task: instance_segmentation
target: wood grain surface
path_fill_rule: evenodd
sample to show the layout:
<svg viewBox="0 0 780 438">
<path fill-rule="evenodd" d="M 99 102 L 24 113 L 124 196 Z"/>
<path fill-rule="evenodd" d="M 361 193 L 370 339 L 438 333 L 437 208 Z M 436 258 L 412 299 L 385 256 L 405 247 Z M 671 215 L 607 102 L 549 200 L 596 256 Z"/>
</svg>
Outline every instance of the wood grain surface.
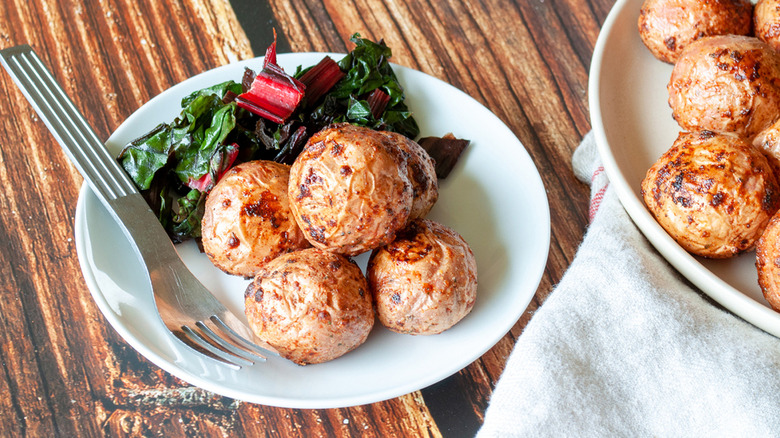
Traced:
<svg viewBox="0 0 780 438">
<path fill-rule="evenodd" d="M 420 391 L 380 403 L 339 409 L 304 410 L 275 408 L 232 400 L 192 386 L 169 375 L 138 354 L 113 331 L 95 305 L 82 277 L 74 243 L 74 212 L 82 180 L 5 71 L 0 74 L 0 181 L 5 191 L 0 200 L 0 372 L 0 436 L 365 436 L 369 437 L 472 436 L 481 424 L 491 393 L 517 337 L 569 266 L 587 224 L 588 189 L 571 174 L 570 155 L 590 126 L 587 104 L 587 80 L 589 63 L 598 32 L 614 0 L 470 1 L 389 0 L 385 1 L 227 0 L 6 0 L 0 3 L 0 49 L 26 43 L 32 45 L 103 140 L 140 106 L 161 91 L 193 75 L 229 62 L 253 57 L 268 44 L 274 28 L 278 32 L 281 50 L 343 52 L 351 48 L 349 37 L 355 32 L 373 39 L 384 39 L 393 51 L 393 62 L 423 71 L 452 84 L 482 102 L 510 127 L 529 151 L 542 176 L 551 205 L 552 233 L 549 261 L 536 296 L 514 328 L 484 356 L 454 376 Z"/>
</svg>

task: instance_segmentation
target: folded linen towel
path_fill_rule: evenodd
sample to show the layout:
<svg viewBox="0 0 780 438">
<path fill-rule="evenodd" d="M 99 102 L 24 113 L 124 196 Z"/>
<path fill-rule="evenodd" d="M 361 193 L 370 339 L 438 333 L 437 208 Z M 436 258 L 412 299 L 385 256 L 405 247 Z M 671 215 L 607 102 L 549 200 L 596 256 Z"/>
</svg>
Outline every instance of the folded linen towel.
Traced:
<svg viewBox="0 0 780 438">
<path fill-rule="evenodd" d="M 659 436 L 740 436 L 749 437 L 780 436 L 780 340 L 706 301 L 659 255 L 631 221 L 605 176 L 592 133 L 587 135 L 573 156 L 573 167 L 579 179 L 591 183 L 591 224 L 570 268 L 542 306 L 538 309 L 517 342 L 493 394 L 478 437 Z"/>
</svg>

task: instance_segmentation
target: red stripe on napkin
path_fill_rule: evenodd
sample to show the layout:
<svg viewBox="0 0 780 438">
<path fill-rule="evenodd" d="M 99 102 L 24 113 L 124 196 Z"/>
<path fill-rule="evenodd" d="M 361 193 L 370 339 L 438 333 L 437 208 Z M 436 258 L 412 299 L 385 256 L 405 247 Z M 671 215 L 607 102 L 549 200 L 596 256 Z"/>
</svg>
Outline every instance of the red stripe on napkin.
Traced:
<svg viewBox="0 0 780 438">
<path fill-rule="evenodd" d="M 592 191 L 593 195 L 591 198 L 589 209 L 589 221 L 592 222 L 598 210 L 609 183 L 605 175 L 602 179 L 604 185 L 595 190 L 596 179 L 604 173 L 604 166 L 599 166 L 593 173 L 591 180 Z"/>
</svg>

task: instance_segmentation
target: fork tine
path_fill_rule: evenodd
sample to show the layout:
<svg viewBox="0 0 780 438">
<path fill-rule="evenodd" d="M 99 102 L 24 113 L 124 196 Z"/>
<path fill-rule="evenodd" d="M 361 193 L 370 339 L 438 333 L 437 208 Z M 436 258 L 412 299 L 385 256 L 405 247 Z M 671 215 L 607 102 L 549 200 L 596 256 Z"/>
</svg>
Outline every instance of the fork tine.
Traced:
<svg viewBox="0 0 780 438">
<path fill-rule="evenodd" d="M 210 353 L 209 356 L 237 370 L 245 366 L 252 366 L 254 362 L 219 348 L 210 342 L 202 335 L 188 326 L 182 326 L 182 334 L 186 341 L 189 341 L 191 346 L 196 346 L 201 353 Z"/>
<path fill-rule="evenodd" d="M 248 350 L 249 349 L 242 348 L 224 339 L 202 321 L 197 321 L 196 326 L 201 332 L 201 336 L 217 346 L 235 355 L 253 362 L 262 362 L 266 361 L 266 357 Z"/>
<path fill-rule="evenodd" d="M 271 354 L 269 355 L 279 356 L 279 353 L 269 348 L 265 348 L 247 339 L 243 335 L 238 333 L 234 328 L 227 324 L 223 319 L 216 315 L 214 315 L 209 318 L 221 331 L 229 336 L 231 340 L 239 344 L 245 349 L 251 350 L 260 356 Z M 224 317 L 235 327 L 238 323 L 242 329 L 247 327 L 242 323 L 231 313 L 225 313 Z"/>
</svg>

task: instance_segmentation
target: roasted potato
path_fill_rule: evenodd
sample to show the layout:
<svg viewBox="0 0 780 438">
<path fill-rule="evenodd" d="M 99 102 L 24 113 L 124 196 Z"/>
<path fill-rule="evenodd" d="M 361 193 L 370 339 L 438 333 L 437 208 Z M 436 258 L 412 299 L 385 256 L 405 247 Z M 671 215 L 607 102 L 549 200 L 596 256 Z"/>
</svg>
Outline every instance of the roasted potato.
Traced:
<svg viewBox="0 0 780 438">
<path fill-rule="evenodd" d="M 700 256 L 714 258 L 727 258 L 752 249 L 772 216 L 780 205 L 780 188 L 765 156 L 741 137 L 731 134 L 718 134 L 710 132 L 691 133 L 682 132 L 671 148 L 650 168 L 641 184 L 643 197 L 646 205 L 659 224 L 687 251 Z"/>
<path fill-rule="evenodd" d="M 341 356 L 365 342 L 375 320 L 372 298 L 364 275 L 356 264 L 343 256 L 314 248 L 303 250 L 283 255 L 266 264 L 245 291 L 245 311 L 250 327 L 259 338 L 273 347 L 284 357 L 300 365 L 319 363 L 331 360 Z"/>
<path fill-rule="evenodd" d="M 289 166 L 269 161 L 252 161 L 237 165 L 226 173 L 207 196 L 202 223 L 202 242 L 204 251 L 215 266 L 230 274 L 252 278 L 262 265 L 281 254 L 310 246 L 292 215 L 287 196 Z"/>
<path fill-rule="evenodd" d="M 427 219 L 415 220 L 400 233 L 395 241 L 374 251 L 369 260 L 367 271 L 371 292 L 375 299 L 378 319 L 386 327 L 395 332 L 419 335 L 438 334 L 452 327 L 470 312 L 475 303 L 477 291 L 477 268 L 474 256 L 469 246 L 461 236 L 452 229 Z"/>
<path fill-rule="evenodd" d="M 758 242 L 756 246 L 756 265 L 758 276 L 758 282 L 764 296 L 774 310 L 780 311 L 780 214 L 775 214 L 770 221 Z"/>
<path fill-rule="evenodd" d="M 753 19 L 754 21 L 754 32 L 756 37 L 768 43 L 775 51 L 780 50 L 780 1 L 776 0 L 759 0 L 755 6 Z"/>
<path fill-rule="evenodd" d="M 392 132 L 382 132 L 390 142 L 400 148 L 407 163 L 407 176 L 412 186 L 413 196 L 413 202 L 410 214 L 410 220 L 421 218 L 426 216 L 438 199 L 438 182 L 436 174 L 434 161 L 420 145 L 400 134 Z"/>
<path fill-rule="evenodd" d="M 673 111 L 673 117 L 685 131 L 695 132 L 705 130 L 722 133 L 732 132 L 751 140 L 759 133 L 773 124 L 780 116 L 780 57 L 764 42 L 751 37 L 729 35 L 703 38 L 688 46 L 674 67 L 668 86 L 669 104 Z"/>
<path fill-rule="evenodd" d="M 312 136 L 292 166 L 288 192 L 292 210 L 299 225 L 313 246 L 349 256 L 358 254 L 386 244 L 394 240 L 396 232 L 408 223 L 414 202 L 413 186 L 409 179 L 408 162 L 397 142 L 381 132 L 348 124 L 339 124 L 325 129 Z"/>
<path fill-rule="evenodd" d="M 671 64 L 675 63 L 684 49 L 693 42 L 706 36 L 734 34 L 739 35 L 749 35 L 752 29 L 753 5 L 749 0 L 646 0 L 641 7 L 638 22 L 639 34 L 644 44 L 656 58 Z"/>
</svg>

